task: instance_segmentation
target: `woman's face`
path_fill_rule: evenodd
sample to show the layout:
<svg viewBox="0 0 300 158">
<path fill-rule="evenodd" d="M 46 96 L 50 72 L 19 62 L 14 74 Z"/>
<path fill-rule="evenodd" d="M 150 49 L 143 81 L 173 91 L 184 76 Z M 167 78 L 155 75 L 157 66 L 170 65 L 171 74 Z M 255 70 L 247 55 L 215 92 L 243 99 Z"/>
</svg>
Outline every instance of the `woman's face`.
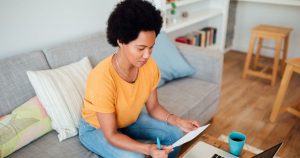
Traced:
<svg viewBox="0 0 300 158">
<path fill-rule="evenodd" d="M 143 66 L 147 61 L 151 55 L 153 46 L 154 46 L 155 42 L 156 35 L 155 31 L 141 31 L 136 39 L 127 44 L 121 44 L 120 47 L 121 50 L 131 65 L 139 68 Z"/>
</svg>

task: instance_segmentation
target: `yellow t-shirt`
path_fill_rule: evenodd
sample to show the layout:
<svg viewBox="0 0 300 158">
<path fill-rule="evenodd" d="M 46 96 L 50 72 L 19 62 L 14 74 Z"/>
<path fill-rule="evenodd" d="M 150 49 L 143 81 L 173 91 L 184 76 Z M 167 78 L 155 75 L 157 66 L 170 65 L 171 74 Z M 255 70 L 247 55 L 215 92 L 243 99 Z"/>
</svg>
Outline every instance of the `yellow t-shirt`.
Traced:
<svg viewBox="0 0 300 158">
<path fill-rule="evenodd" d="M 88 78 L 85 96 L 84 103 L 81 114 L 84 120 L 88 122 L 91 125 L 96 128 L 101 128 L 96 116 L 96 112 L 105 113 L 116 113 L 117 127 L 120 128 L 126 127 L 136 121 L 146 101 L 147 101 L 152 90 L 156 88 L 159 82 L 160 76 L 159 70 L 154 60 L 151 57 L 147 62 L 147 63 L 140 68 L 138 74 L 136 81 L 133 83 L 129 83 L 122 79 L 117 73 L 112 64 L 112 55 L 111 55 L 98 64 L 90 73 Z"/>
</svg>

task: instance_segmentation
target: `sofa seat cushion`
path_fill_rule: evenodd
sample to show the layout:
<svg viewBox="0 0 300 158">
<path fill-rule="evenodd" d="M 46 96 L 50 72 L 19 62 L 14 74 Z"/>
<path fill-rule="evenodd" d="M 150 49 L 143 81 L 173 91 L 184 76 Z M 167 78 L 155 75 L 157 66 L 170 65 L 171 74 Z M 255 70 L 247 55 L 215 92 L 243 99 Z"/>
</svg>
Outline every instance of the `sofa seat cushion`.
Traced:
<svg viewBox="0 0 300 158">
<path fill-rule="evenodd" d="M 215 84 L 201 80 L 188 77 L 190 78 L 185 78 L 177 80 L 172 81 L 158 89 L 158 97 L 161 105 L 162 105 L 168 110 L 172 113 L 187 119 L 194 119 L 199 120 L 201 124 L 205 123 L 210 120 L 203 120 L 212 117 L 207 117 L 207 115 L 211 116 L 215 113 L 217 108 L 219 95 L 220 91 L 218 86 Z"/>
<path fill-rule="evenodd" d="M 35 158 L 33 157 L 40 158 L 44 157 L 51 158 L 99 158 L 98 156 L 89 151 L 82 145 L 80 143 L 78 136 L 67 139 L 63 142 L 59 142 L 57 138 L 57 134 L 54 130 L 28 145 L 20 149 L 16 152 L 10 155 L 9 157 L 12 158 Z"/>
</svg>

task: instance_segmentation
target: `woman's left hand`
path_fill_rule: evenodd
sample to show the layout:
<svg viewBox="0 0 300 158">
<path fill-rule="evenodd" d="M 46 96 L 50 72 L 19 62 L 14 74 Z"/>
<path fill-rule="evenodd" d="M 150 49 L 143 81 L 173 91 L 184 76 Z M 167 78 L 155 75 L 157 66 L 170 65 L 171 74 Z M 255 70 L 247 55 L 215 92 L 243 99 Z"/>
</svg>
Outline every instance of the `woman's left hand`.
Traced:
<svg viewBox="0 0 300 158">
<path fill-rule="evenodd" d="M 200 125 L 198 121 L 192 120 L 187 120 L 179 118 L 177 118 L 176 123 L 177 121 L 177 126 L 182 130 L 187 133 L 188 132 L 189 132 L 196 129 L 200 127 Z"/>
</svg>

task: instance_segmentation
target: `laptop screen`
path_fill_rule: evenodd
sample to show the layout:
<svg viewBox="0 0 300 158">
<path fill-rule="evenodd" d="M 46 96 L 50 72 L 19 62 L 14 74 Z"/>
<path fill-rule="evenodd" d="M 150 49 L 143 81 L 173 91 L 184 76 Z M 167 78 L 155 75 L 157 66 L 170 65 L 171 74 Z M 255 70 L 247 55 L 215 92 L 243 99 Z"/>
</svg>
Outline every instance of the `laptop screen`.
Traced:
<svg viewBox="0 0 300 158">
<path fill-rule="evenodd" d="M 273 158 L 273 157 L 276 153 L 282 144 L 283 143 L 280 143 L 268 149 L 257 155 L 251 158 Z"/>
</svg>

